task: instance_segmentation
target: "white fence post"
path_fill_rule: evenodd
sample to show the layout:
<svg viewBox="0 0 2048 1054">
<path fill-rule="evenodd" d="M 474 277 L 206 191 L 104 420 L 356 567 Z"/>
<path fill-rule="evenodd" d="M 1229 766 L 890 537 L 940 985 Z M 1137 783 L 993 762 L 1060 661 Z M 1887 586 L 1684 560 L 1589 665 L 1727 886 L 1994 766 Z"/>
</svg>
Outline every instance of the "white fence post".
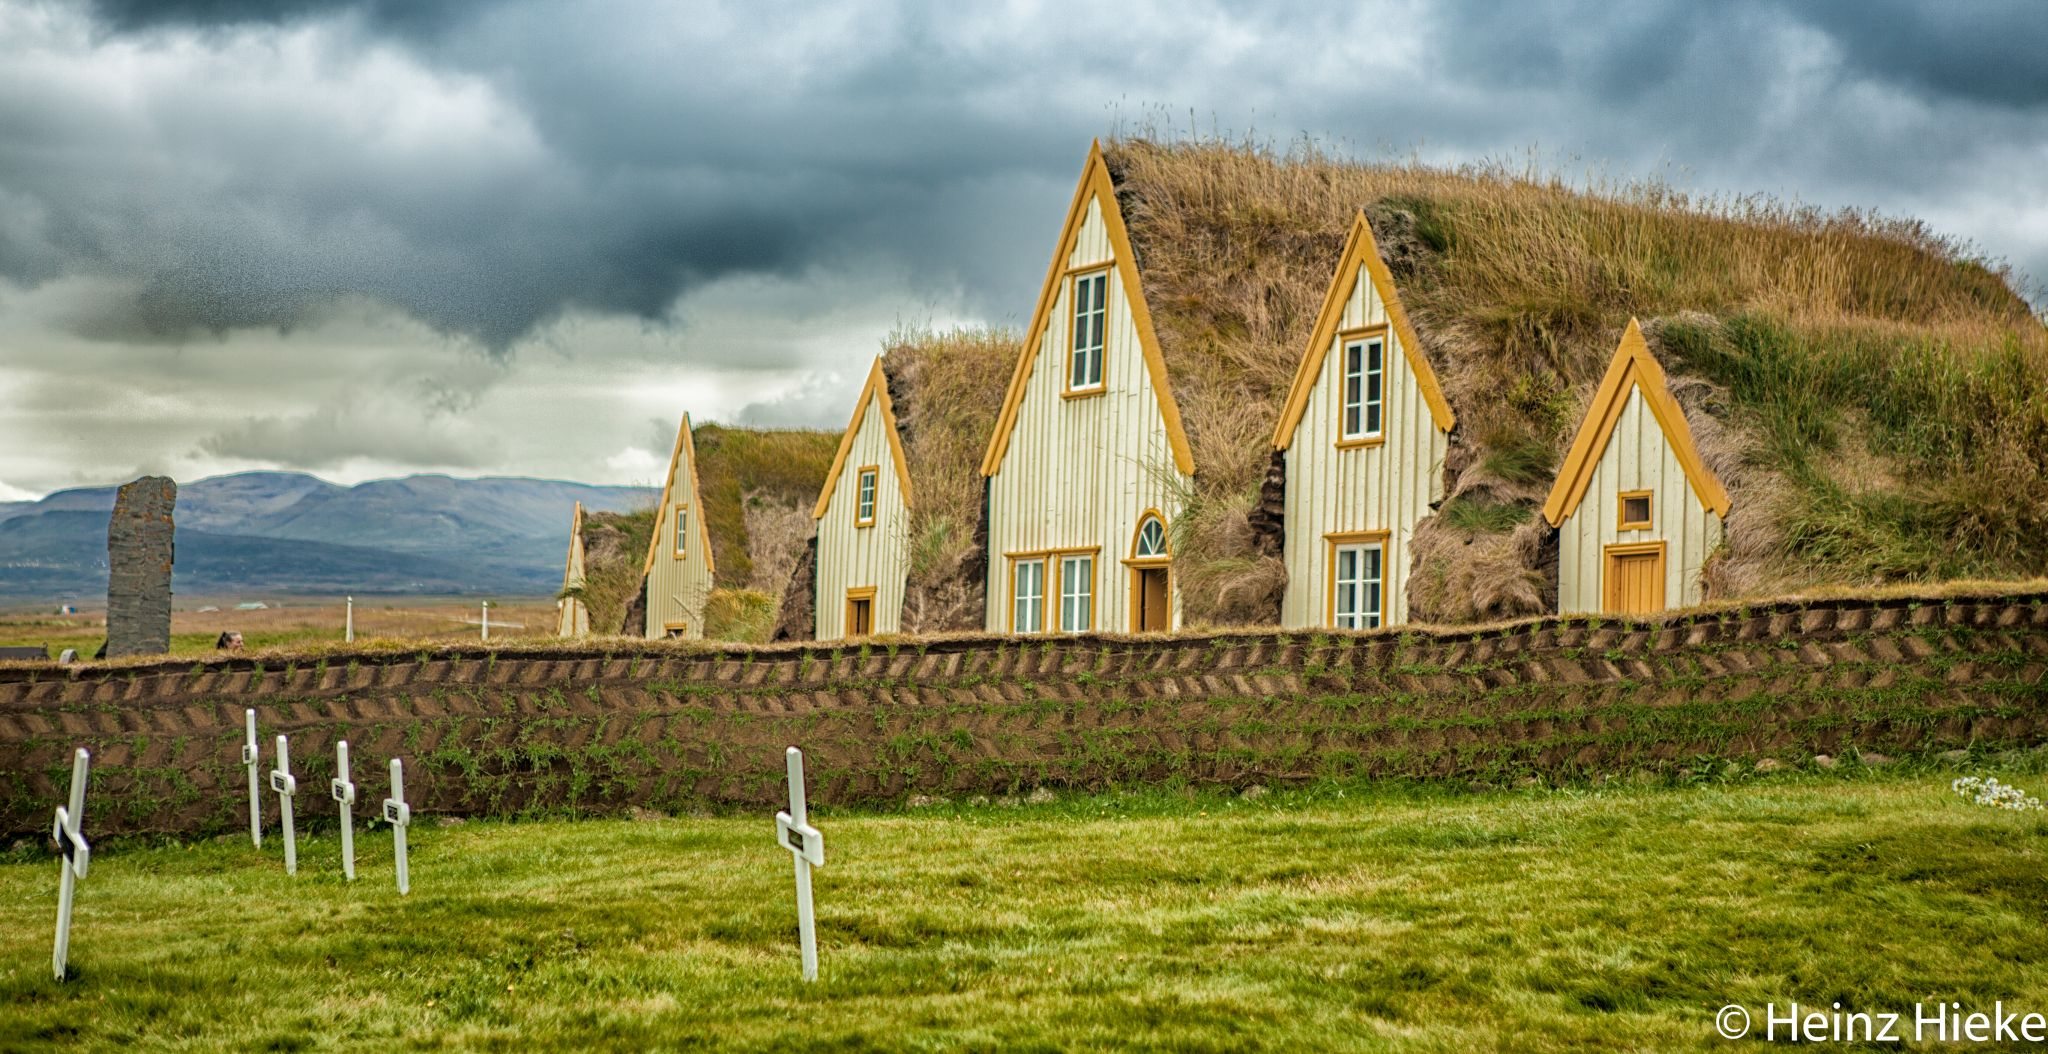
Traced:
<svg viewBox="0 0 2048 1054">
<path fill-rule="evenodd" d="M 355 864 L 353 854 L 352 808 L 356 798 L 355 786 L 349 779 L 349 763 L 348 744 L 344 739 L 337 743 L 337 775 L 331 782 L 331 795 L 339 806 L 341 830 L 341 844 L 345 877 L 349 881 L 355 880 Z"/>
<path fill-rule="evenodd" d="M 90 849 L 81 832 L 89 761 L 88 751 L 78 747 L 75 755 L 67 807 L 56 809 L 53 836 L 59 847 L 61 876 L 53 958 L 54 977 L 63 982 L 67 971 L 68 949 L 76 883 L 87 875 Z"/>
<path fill-rule="evenodd" d="M 287 736 L 279 735 L 276 740 L 277 760 L 278 767 L 270 775 L 271 788 L 279 795 L 287 874 L 296 875 L 296 854 L 293 806 L 292 801 L 296 791 L 296 782 L 290 771 Z"/>
<path fill-rule="evenodd" d="M 242 750 L 242 760 L 248 771 L 250 833 L 255 847 L 260 849 L 262 844 L 261 823 L 261 778 L 259 774 L 259 751 L 257 737 L 255 710 L 245 709 L 246 737 Z"/>
<path fill-rule="evenodd" d="M 402 895 L 409 893 L 409 878 L 406 831 L 410 821 L 410 809 L 404 800 L 402 765 L 400 759 L 392 758 L 389 764 L 391 796 L 383 802 L 383 816 L 393 829 L 395 866 L 398 892 Z"/>
<path fill-rule="evenodd" d="M 791 809 L 777 815 L 777 842 L 793 854 L 798 908 L 803 977 L 806 982 L 815 981 L 817 976 L 817 952 L 811 878 L 811 868 L 825 863 L 822 833 L 808 823 L 802 752 L 793 746 L 787 749 L 786 757 Z"/>
<path fill-rule="evenodd" d="M 345 642 L 353 643 L 355 637 L 353 622 L 353 596 L 346 597 L 345 632 Z"/>
</svg>

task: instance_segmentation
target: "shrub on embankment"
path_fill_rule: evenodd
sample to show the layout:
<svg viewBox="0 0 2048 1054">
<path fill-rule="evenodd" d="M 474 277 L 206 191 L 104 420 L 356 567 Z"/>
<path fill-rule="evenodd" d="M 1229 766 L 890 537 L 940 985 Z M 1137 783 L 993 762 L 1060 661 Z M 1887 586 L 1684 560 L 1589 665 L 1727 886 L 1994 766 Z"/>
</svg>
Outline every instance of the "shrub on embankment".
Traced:
<svg viewBox="0 0 2048 1054">
<path fill-rule="evenodd" d="M 1672 771 L 1710 759 L 1796 759 L 1857 748 L 1902 756 L 1959 748 L 2002 749 L 2048 741 L 2048 591 L 2017 594 L 1818 599 L 1677 613 L 1640 621 L 1547 618 L 1486 628 L 1038 639 L 959 637 L 848 646 L 742 647 L 651 643 L 335 653 L 316 659 L 0 668 L 0 774 L 0 833 L 43 831 L 77 745 L 96 753 L 89 822 L 98 833 L 223 831 L 245 824 L 246 776 L 238 761 L 243 707 L 257 708 L 263 740 L 287 732 L 301 786 L 324 787 L 337 738 L 350 740 L 358 784 L 380 797 L 384 758 L 404 757 L 413 804 L 423 813 L 511 816 L 737 804 L 765 807 L 782 799 L 782 748 L 805 747 L 815 802 L 881 803 L 913 794 L 1002 793 L 1039 785 L 1091 788 L 1131 783 L 1241 785 L 1337 778 L 1571 779 L 1626 770 Z"/>
</svg>

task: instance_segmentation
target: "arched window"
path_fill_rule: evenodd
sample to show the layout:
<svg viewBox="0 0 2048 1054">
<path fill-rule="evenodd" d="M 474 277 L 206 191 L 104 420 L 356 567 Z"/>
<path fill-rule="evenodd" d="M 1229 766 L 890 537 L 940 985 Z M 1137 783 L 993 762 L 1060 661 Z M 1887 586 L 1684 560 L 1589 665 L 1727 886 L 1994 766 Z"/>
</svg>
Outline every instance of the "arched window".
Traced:
<svg viewBox="0 0 2048 1054">
<path fill-rule="evenodd" d="M 1132 559 L 1164 558 L 1169 555 L 1165 528 L 1162 520 L 1156 515 L 1147 514 L 1141 522 L 1134 538 Z"/>
</svg>

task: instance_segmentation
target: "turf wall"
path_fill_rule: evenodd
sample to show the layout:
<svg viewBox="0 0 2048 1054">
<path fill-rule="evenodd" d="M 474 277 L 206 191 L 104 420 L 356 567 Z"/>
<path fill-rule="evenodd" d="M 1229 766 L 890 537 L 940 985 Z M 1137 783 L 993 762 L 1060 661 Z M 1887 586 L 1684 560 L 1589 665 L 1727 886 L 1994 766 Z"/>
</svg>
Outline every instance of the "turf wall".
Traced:
<svg viewBox="0 0 2048 1054">
<path fill-rule="evenodd" d="M 245 771 L 238 763 L 244 707 L 257 709 L 268 767 L 274 734 L 289 733 L 304 815 L 326 817 L 335 740 L 349 739 L 363 798 L 384 796 L 383 761 L 402 756 L 415 809 L 428 814 L 505 815 L 683 808 L 719 803 L 765 807 L 782 799 L 783 747 L 798 743 L 808 752 L 813 802 L 832 804 L 1164 781 L 1225 785 L 1386 776 L 1507 782 L 1532 774 L 1554 779 L 1693 766 L 1708 758 L 1797 761 L 1856 747 L 1898 757 L 1956 748 L 2003 749 L 2048 741 L 2048 594 L 1784 603 L 1629 622 L 1550 618 L 1479 630 L 1189 635 L 1169 638 L 951 639 L 842 647 L 812 645 L 730 649 L 662 643 L 330 655 L 316 662 L 186 661 L 149 665 L 0 667 L 0 834 L 45 831 L 77 745 L 95 754 L 88 827 L 98 832 L 220 832 L 245 827 Z"/>
</svg>

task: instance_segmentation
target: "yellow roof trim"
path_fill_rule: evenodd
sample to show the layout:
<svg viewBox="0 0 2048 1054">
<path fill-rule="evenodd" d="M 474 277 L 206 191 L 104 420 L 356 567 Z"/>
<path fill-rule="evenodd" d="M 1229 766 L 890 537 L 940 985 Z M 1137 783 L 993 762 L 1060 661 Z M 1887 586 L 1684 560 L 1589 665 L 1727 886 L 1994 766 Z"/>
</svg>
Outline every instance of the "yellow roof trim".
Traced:
<svg viewBox="0 0 2048 1054">
<path fill-rule="evenodd" d="M 1041 343 L 1077 235 L 1086 218 L 1089 202 L 1098 202 L 1148 373 L 1154 387 L 1175 463 L 1183 474 L 1192 475 L 1195 471 L 1193 455 L 1171 387 L 1164 357 L 1159 347 L 1138 274 L 1136 261 L 1098 139 L 1091 146 L 1003 403 L 981 467 L 983 477 L 994 475 L 1002 463 Z"/>
<path fill-rule="evenodd" d="M 565 563 L 563 586 L 565 590 L 573 586 L 575 578 L 583 573 L 582 560 L 582 543 L 581 534 L 583 519 L 583 508 L 580 501 L 575 501 L 572 516 L 572 529 L 570 543 Z"/>
<path fill-rule="evenodd" d="M 821 519 L 827 512 L 839 478 L 847 462 L 869 405 L 878 402 L 895 469 L 899 477 L 900 491 L 906 508 L 913 507 L 912 483 L 893 408 L 881 357 L 877 356 L 848 426 L 838 447 L 833 464 L 827 474 L 814 513 L 814 520 Z"/>
<path fill-rule="evenodd" d="M 1363 267 L 1386 309 L 1394 334 L 1439 431 L 1449 433 L 1455 426 L 1455 416 L 1425 355 L 1378 248 L 1363 210 L 1355 218 L 1311 336 L 1292 383 L 1273 438 L 1274 450 L 1288 450 L 1318 381 L 1329 350 L 1340 327 L 1345 306 L 1350 297 L 1359 268 Z"/>
<path fill-rule="evenodd" d="M 1590 404 L 1543 509 L 1546 520 L 1556 528 L 1579 508 L 1632 389 L 1640 390 L 1701 503 L 1718 516 L 1727 516 L 1732 500 L 1718 478 L 1703 464 L 1683 412 L 1669 391 L 1664 372 L 1649 351 L 1637 321 L 1632 317 L 1609 366 Z"/>
<path fill-rule="evenodd" d="M 698 485 L 697 463 L 690 416 L 684 413 L 658 505 L 648 552 L 643 564 L 643 577 L 650 574 L 660 549 L 664 522 L 672 507 L 671 496 L 675 488 L 678 465 L 686 451 L 690 470 L 690 505 L 698 511 L 697 519 L 707 573 L 715 574 L 715 560 Z"/>
</svg>

